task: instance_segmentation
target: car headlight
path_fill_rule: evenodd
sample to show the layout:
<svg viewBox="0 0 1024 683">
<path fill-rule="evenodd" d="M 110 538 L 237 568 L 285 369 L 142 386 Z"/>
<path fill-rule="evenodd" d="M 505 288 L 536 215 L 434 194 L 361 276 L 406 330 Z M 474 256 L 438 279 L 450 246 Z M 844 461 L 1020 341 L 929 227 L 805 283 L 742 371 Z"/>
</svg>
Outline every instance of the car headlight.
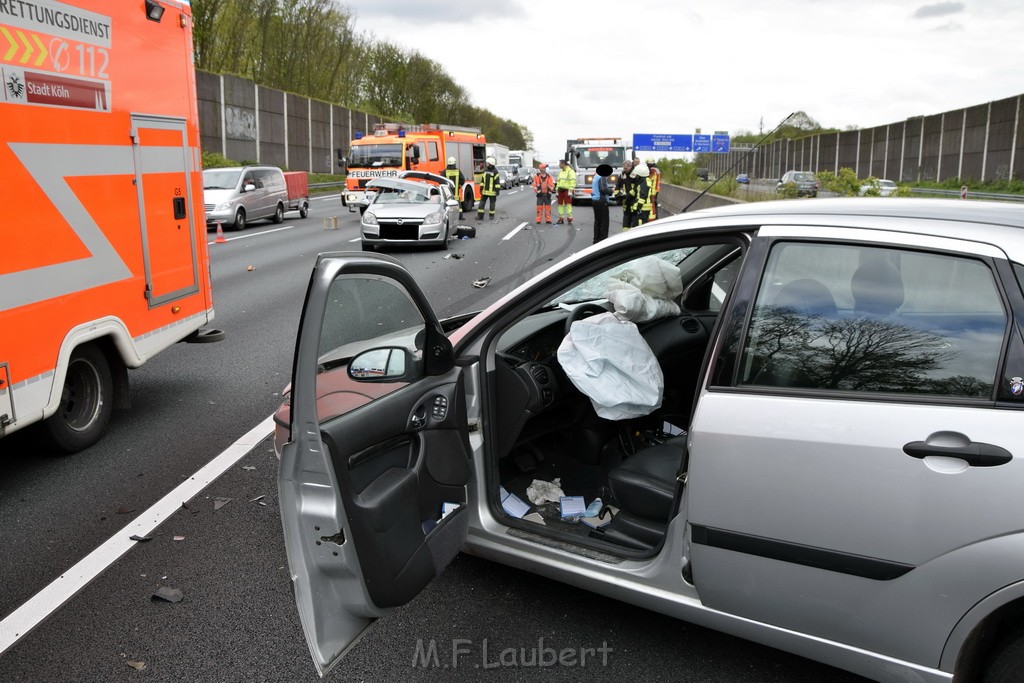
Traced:
<svg viewBox="0 0 1024 683">
<path fill-rule="evenodd" d="M 363 214 L 362 219 L 362 223 L 368 225 L 379 225 L 376 215 L 368 211 Z"/>
<path fill-rule="evenodd" d="M 423 220 L 423 223 L 427 225 L 441 223 L 443 220 L 443 212 L 436 212 L 426 216 Z"/>
<path fill-rule="evenodd" d="M 230 202 L 226 202 L 215 205 L 214 210 L 217 211 L 225 211 L 229 210 L 233 207 Z"/>
</svg>

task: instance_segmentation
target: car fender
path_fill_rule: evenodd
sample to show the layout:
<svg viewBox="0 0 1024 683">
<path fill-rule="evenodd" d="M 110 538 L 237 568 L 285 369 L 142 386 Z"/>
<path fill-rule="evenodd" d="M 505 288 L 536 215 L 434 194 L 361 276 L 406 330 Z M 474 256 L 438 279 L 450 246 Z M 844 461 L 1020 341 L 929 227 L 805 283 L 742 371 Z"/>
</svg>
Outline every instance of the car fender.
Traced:
<svg viewBox="0 0 1024 683">
<path fill-rule="evenodd" d="M 951 555 L 968 555 L 960 560 L 963 577 L 976 580 L 980 571 L 990 567 L 1003 575 L 1001 583 L 993 583 L 999 587 L 979 599 L 963 615 L 950 633 L 942 652 L 939 669 L 953 671 L 961 654 L 975 630 L 984 620 L 1002 608 L 1016 601 L 1024 600 L 1024 576 L 1020 576 L 1020 558 L 1024 552 L 1024 532 L 991 539 L 961 549 Z M 1000 576 L 993 576 L 996 581 L 1000 581 Z M 997 568 L 1006 568 L 1000 573 Z"/>
</svg>

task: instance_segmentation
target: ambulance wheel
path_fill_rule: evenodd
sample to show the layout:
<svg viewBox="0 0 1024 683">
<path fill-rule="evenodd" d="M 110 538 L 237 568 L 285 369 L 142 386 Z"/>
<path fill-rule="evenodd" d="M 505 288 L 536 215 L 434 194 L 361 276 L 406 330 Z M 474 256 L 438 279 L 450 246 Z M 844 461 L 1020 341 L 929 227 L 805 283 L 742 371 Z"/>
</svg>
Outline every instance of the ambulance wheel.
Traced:
<svg viewBox="0 0 1024 683">
<path fill-rule="evenodd" d="M 80 347 L 73 352 L 68 367 L 57 412 L 41 423 L 42 436 L 52 450 L 64 453 L 71 453 L 85 449 L 97 442 L 105 430 L 111 416 L 113 405 L 113 383 L 111 371 L 107 358 L 99 348 L 91 344 Z"/>
<path fill-rule="evenodd" d="M 308 203 L 302 203 L 299 209 L 300 218 L 305 219 L 308 215 Z"/>
<path fill-rule="evenodd" d="M 275 224 L 279 224 L 283 222 L 285 213 L 283 204 L 279 203 L 278 204 L 272 219 Z"/>
<path fill-rule="evenodd" d="M 239 208 L 236 213 L 234 222 L 233 226 L 234 230 L 239 231 L 243 231 L 246 227 L 246 215 L 243 209 Z"/>
</svg>

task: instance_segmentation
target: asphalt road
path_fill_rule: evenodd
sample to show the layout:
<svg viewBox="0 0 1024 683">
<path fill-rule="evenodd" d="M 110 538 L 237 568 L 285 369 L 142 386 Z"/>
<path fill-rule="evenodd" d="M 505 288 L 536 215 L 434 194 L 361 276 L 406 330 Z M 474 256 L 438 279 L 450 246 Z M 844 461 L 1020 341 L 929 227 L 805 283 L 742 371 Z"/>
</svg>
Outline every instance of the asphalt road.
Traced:
<svg viewBox="0 0 1024 683">
<path fill-rule="evenodd" d="M 123 529 L 273 412 L 289 379 L 295 331 L 311 266 L 318 251 L 358 248 L 358 220 L 331 197 L 315 200 L 308 219 L 289 214 L 283 225 L 257 223 L 242 233 L 227 233 L 227 244 L 210 244 L 217 325 L 228 333 L 223 343 L 174 346 L 131 373 L 132 409 L 118 412 L 103 442 L 75 456 L 59 457 L 37 452 L 32 441 L 19 433 L 0 442 L 0 548 L 6 560 L 0 566 L 0 634 L 21 636 L 22 624 L 9 618 L 25 602 L 73 574 L 67 570 L 112 538 L 124 539 Z M 37 610 L 30 617 L 49 616 L 0 655 L 0 681 L 308 681 L 318 680 L 300 629 L 288 577 L 277 501 L 276 462 L 269 439 L 262 439 L 205 489 L 178 502 L 145 542 L 137 543 L 59 608 Z M 339 680 L 480 679 L 761 681 L 860 680 L 842 672 L 482 560 L 462 556 L 415 601 L 376 623 L 330 677 Z M 476 239 L 453 242 L 449 251 L 392 251 L 414 274 L 440 317 L 482 308 L 549 265 L 591 244 L 592 210 L 580 205 L 573 226 L 533 225 L 534 197 L 526 191 L 505 191 L 499 200 L 497 221 L 482 221 Z M 543 664 L 548 649 L 604 647 L 604 659 L 587 661 L 585 667 L 495 666 L 505 648 L 536 650 Z M 184 598 L 175 604 L 151 598 L 159 588 L 178 588 Z M 338 229 L 325 229 L 324 217 L 338 216 Z M 438 656 L 422 664 L 432 639 Z M 480 277 L 492 278 L 483 290 L 471 286 Z"/>
</svg>

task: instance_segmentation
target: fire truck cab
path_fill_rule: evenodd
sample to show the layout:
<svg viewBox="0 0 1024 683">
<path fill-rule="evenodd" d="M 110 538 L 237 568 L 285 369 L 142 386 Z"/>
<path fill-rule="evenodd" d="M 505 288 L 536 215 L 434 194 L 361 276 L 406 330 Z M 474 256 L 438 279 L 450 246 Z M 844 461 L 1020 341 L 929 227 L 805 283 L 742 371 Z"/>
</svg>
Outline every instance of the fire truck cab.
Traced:
<svg viewBox="0 0 1024 683">
<path fill-rule="evenodd" d="M 402 171 L 413 170 L 427 172 L 443 176 L 448 158 L 453 157 L 466 180 L 462 187 L 455 189 L 464 211 L 469 211 L 480 196 L 480 181 L 486 165 L 486 138 L 479 129 L 440 124 L 410 124 L 382 123 L 375 126 L 372 135 L 366 136 L 359 132 L 350 144 L 350 156 L 346 161 L 347 173 L 345 190 L 341 196 L 342 203 L 351 212 L 359 209 L 361 213 L 367 204 L 366 185 L 371 179 L 385 177 L 398 177 Z"/>
</svg>

